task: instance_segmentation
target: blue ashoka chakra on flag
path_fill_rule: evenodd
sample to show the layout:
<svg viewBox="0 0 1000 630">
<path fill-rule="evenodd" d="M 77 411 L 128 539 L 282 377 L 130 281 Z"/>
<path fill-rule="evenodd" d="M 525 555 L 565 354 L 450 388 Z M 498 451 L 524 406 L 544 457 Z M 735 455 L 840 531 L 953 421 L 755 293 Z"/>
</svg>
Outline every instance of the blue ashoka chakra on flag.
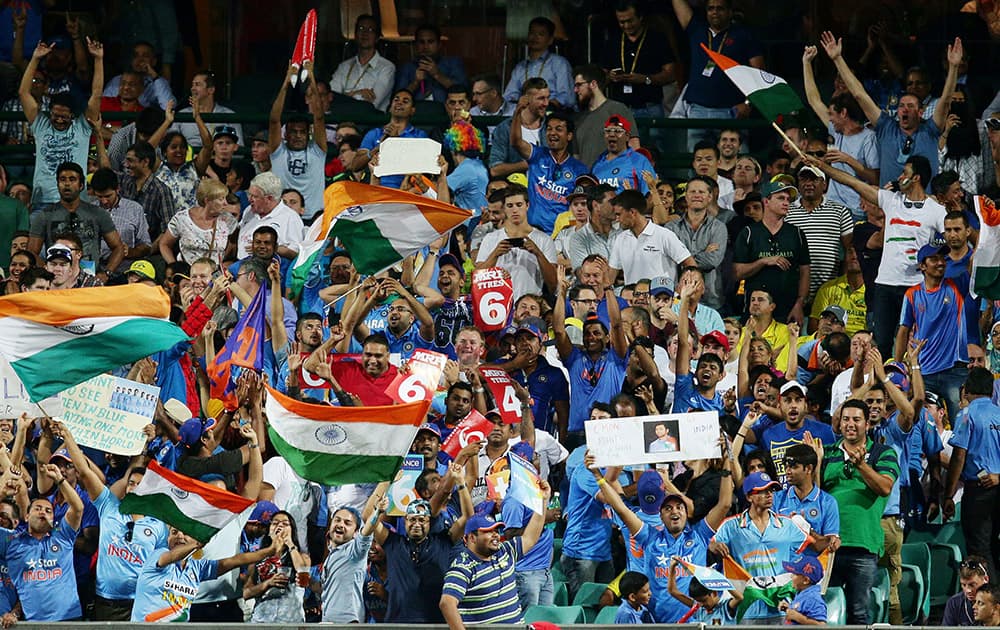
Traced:
<svg viewBox="0 0 1000 630">
<path fill-rule="evenodd" d="M 762 81 L 768 84 L 772 84 L 776 82 L 777 77 L 769 72 L 763 70 L 759 70 L 760 76 Z"/>
<path fill-rule="evenodd" d="M 317 428 L 314 434 L 317 441 L 327 446 L 334 446 L 342 443 L 347 440 L 347 433 L 343 428 L 336 424 L 328 424 Z"/>
</svg>

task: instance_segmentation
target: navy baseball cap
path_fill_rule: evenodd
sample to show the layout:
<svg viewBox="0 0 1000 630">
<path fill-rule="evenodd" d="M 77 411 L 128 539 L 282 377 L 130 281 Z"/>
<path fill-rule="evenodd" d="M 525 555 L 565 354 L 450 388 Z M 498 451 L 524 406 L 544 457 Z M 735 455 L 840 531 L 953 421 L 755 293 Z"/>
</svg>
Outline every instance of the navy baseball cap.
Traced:
<svg viewBox="0 0 1000 630">
<path fill-rule="evenodd" d="M 270 524 L 272 518 L 275 513 L 279 511 L 278 506 L 272 502 L 264 500 L 265 501 L 258 501 L 251 514 L 247 522 L 254 522 L 264 524 Z"/>
<path fill-rule="evenodd" d="M 178 432 L 178 438 L 180 443 L 186 446 L 192 446 L 198 443 L 202 436 L 208 431 L 215 427 L 216 422 L 215 418 L 210 417 L 204 420 L 200 418 L 192 418 L 186 421 L 181 427 Z"/>
<path fill-rule="evenodd" d="M 637 496 L 640 508 L 644 513 L 653 515 L 659 513 L 661 507 L 666 497 L 666 493 L 662 486 L 662 479 L 657 471 L 653 470 L 647 470 L 642 473 L 637 482 Z"/>
<path fill-rule="evenodd" d="M 504 527 L 503 521 L 496 521 L 491 517 L 477 514 L 471 517 L 466 523 L 464 533 L 467 535 L 475 532 L 484 531 L 490 531 Z"/>
<path fill-rule="evenodd" d="M 782 562 L 782 568 L 787 572 L 809 578 L 814 584 L 821 581 L 824 573 L 822 565 L 815 556 L 807 555 L 803 555 L 793 562 Z"/>
<path fill-rule="evenodd" d="M 918 250 L 917 257 L 917 263 L 923 263 L 928 258 L 937 255 L 946 257 L 950 250 L 949 246 L 943 245 L 928 244 L 923 246 Z"/>
</svg>

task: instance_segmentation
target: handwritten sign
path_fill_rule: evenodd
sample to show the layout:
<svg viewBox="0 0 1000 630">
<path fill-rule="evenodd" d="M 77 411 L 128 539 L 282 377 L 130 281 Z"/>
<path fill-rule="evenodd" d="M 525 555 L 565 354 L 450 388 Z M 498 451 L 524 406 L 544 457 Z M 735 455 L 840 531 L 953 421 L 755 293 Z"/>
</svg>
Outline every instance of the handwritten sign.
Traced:
<svg viewBox="0 0 1000 630">
<path fill-rule="evenodd" d="M 423 455 L 411 453 L 404 458 L 402 466 L 389 489 L 387 495 L 389 499 L 389 508 L 387 512 L 390 516 L 404 516 L 408 504 L 420 498 L 414 488 L 417 479 L 423 470 L 425 465 Z"/>
<path fill-rule="evenodd" d="M 18 418 L 22 413 L 26 413 L 30 417 L 39 417 L 47 415 L 58 416 L 62 414 L 62 405 L 58 398 L 54 397 L 41 401 L 40 405 L 32 403 L 21 381 L 7 360 L 0 355 L 0 418 Z"/>
<path fill-rule="evenodd" d="M 448 357 L 443 354 L 422 349 L 416 349 L 406 364 L 406 371 L 400 373 L 386 389 L 385 393 L 398 403 L 408 403 L 420 400 L 431 400 L 437 390 Z"/>
<path fill-rule="evenodd" d="M 61 419 L 72 432 L 77 443 L 111 453 L 130 456 L 140 453 L 145 446 L 146 438 L 142 428 L 151 422 L 160 388 L 108 375 L 99 375 L 60 393 L 63 409 Z"/>
<path fill-rule="evenodd" d="M 489 389 L 499 409 L 504 424 L 519 424 L 522 420 L 521 402 L 516 396 L 516 391 L 508 374 L 502 369 L 486 367 L 480 367 L 480 373 L 484 383 Z"/>
<path fill-rule="evenodd" d="M 627 465 L 717 458 L 721 456 L 718 440 L 720 430 L 717 412 L 695 412 L 693 413 L 594 420 L 585 423 L 586 439 L 588 447 L 595 456 L 597 466 Z"/>
<path fill-rule="evenodd" d="M 511 278 L 507 271 L 498 267 L 489 268 L 476 270 L 473 274 L 471 288 L 474 322 L 477 328 L 484 332 L 493 332 L 503 329 L 506 325 L 511 311 L 514 293 Z"/>
<path fill-rule="evenodd" d="M 378 164 L 373 170 L 373 174 L 377 177 L 384 177 L 390 175 L 401 175 L 425 173 L 430 174 L 437 174 L 441 172 L 437 157 L 441 155 L 441 144 L 433 140 L 425 138 L 406 138 L 390 137 L 381 142 L 379 147 Z"/>
</svg>

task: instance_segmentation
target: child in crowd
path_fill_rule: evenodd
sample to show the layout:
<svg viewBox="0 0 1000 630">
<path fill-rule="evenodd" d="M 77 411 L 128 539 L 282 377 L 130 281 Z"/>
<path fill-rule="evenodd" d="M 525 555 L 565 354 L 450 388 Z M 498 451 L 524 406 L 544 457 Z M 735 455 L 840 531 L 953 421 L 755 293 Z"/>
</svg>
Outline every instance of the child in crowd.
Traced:
<svg viewBox="0 0 1000 630">
<path fill-rule="evenodd" d="M 792 584 L 796 591 L 796 597 L 790 602 L 784 601 L 779 604 L 779 609 L 786 614 L 786 623 L 797 625 L 825 625 L 827 618 L 827 606 L 822 594 L 820 585 L 823 575 L 823 569 L 817 557 L 804 555 L 795 561 L 782 563 L 784 570 L 792 574 Z"/>
<path fill-rule="evenodd" d="M 652 615 L 647 608 L 651 595 L 648 578 L 644 574 L 633 571 L 628 571 L 621 578 L 619 584 L 622 601 L 614 621 L 615 624 L 634 624 L 655 623 Z"/>
<path fill-rule="evenodd" d="M 674 558 L 671 563 L 668 590 L 672 596 L 687 606 L 697 608 L 687 616 L 686 621 L 692 623 L 703 623 L 709 625 L 731 625 L 736 624 L 736 610 L 742 599 L 742 595 L 735 591 L 714 591 L 709 589 L 696 579 L 691 580 L 688 589 L 688 595 L 677 589 L 676 574 L 679 568 L 678 559 Z"/>
</svg>

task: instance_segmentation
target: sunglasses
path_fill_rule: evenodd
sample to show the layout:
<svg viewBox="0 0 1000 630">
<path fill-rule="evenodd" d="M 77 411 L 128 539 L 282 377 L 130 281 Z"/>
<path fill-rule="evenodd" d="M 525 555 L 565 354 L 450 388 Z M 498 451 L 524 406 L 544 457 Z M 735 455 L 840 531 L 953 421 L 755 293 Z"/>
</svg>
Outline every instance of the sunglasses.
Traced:
<svg viewBox="0 0 1000 630">
<path fill-rule="evenodd" d="M 960 569 L 967 570 L 977 571 L 983 574 L 983 575 L 987 575 L 987 571 L 985 567 L 981 562 L 972 560 L 965 560 L 960 563 Z"/>
<path fill-rule="evenodd" d="M 993 118 L 985 120 L 985 125 L 988 131 L 1000 131 L 1000 119 L 996 118 Z"/>
<path fill-rule="evenodd" d="M 914 141 L 913 137 L 909 135 L 905 140 L 901 150 L 902 155 L 908 155 L 912 152 Z"/>
</svg>

